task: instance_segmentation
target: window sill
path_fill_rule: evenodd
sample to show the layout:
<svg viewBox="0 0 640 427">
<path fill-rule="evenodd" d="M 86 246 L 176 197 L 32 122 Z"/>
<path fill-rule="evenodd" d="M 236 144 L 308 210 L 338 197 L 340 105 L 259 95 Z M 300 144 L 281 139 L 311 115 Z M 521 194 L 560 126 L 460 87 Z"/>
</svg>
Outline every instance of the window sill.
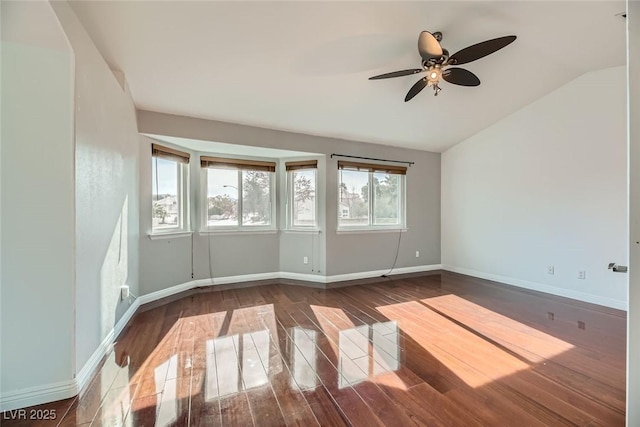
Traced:
<svg viewBox="0 0 640 427">
<path fill-rule="evenodd" d="M 318 229 L 285 229 L 281 231 L 284 234 L 320 234 L 322 230 Z"/>
<path fill-rule="evenodd" d="M 221 230 L 203 230 L 198 232 L 199 236 L 220 235 L 235 235 L 266 234 L 277 234 L 279 230 L 273 229 L 257 229 L 253 230 L 249 229 L 223 229 Z"/>
<path fill-rule="evenodd" d="M 147 236 L 152 240 L 157 240 L 174 238 L 187 237 L 191 236 L 194 233 L 191 231 L 169 231 L 167 232 L 162 232 L 152 233 Z"/>
<path fill-rule="evenodd" d="M 356 234 L 379 233 L 396 233 L 400 232 L 404 233 L 409 230 L 406 228 L 366 228 L 356 229 L 350 228 L 348 229 L 344 228 L 336 230 L 336 234 Z"/>
</svg>

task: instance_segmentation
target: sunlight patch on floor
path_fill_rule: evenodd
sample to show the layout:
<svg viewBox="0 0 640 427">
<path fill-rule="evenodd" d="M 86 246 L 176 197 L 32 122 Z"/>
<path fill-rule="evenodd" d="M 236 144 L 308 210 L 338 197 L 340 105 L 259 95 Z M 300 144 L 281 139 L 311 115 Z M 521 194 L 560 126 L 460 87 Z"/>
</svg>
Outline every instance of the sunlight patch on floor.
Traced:
<svg viewBox="0 0 640 427">
<path fill-rule="evenodd" d="M 502 345 L 532 363 L 540 363 L 574 348 L 573 345 L 546 333 L 524 324 L 455 295 L 451 294 L 420 300 L 426 305 L 444 314 Z"/>
<path fill-rule="evenodd" d="M 378 311 L 390 319 L 396 319 L 402 331 L 417 344 L 424 349 L 426 353 L 424 357 L 425 363 L 437 363 L 449 370 L 468 385 L 475 388 L 527 369 L 529 365 L 471 332 L 429 309 L 420 303 L 415 301 L 377 307 Z M 440 366 L 431 366 L 430 369 L 437 370 Z"/>
</svg>

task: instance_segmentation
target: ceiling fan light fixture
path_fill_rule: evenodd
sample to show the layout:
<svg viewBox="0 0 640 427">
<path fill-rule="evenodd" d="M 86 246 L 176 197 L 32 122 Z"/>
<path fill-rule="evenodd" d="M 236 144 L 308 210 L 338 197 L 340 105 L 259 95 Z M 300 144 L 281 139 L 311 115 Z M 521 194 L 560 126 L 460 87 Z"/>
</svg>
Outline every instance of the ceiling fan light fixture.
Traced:
<svg viewBox="0 0 640 427">
<path fill-rule="evenodd" d="M 433 85 L 437 84 L 440 80 L 442 75 L 442 71 L 440 67 L 441 66 L 432 66 L 426 70 L 427 75 L 426 77 L 430 86 Z"/>
</svg>

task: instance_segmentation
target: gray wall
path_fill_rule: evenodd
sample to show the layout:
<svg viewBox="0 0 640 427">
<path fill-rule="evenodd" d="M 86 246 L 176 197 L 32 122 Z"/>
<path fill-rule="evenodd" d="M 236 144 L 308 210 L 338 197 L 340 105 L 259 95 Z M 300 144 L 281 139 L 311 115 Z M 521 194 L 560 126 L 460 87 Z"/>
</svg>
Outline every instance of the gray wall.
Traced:
<svg viewBox="0 0 640 427">
<path fill-rule="evenodd" d="M 138 110 L 138 130 L 143 133 L 323 154 L 326 160 L 319 162 L 320 189 L 325 195 L 321 217 L 322 233 L 314 236 L 305 234 L 212 236 L 212 258 L 214 262 L 214 277 L 283 271 L 325 275 L 353 273 L 390 268 L 394 260 L 399 233 L 336 234 L 338 193 L 337 188 L 337 158 L 329 158 L 332 153 L 401 160 L 416 161 L 407 174 L 407 212 L 408 232 L 402 234 L 401 248 L 396 267 L 405 267 L 440 264 L 440 154 L 306 135 Z M 151 229 L 151 173 L 150 140 L 142 136 L 140 161 L 141 227 L 141 293 L 146 293 L 190 281 L 190 239 L 150 240 L 146 235 Z M 209 277 L 207 236 L 194 235 L 194 259 L 196 278 Z M 197 162 L 192 162 L 192 184 L 195 180 Z M 279 204 L 283 203 L 284 192 L 282 187 L 278 192 Z M 302 256 L 310 256 L 310 265 L 302 264 Z M 415 257 L 416 250 L 420 250 L 420 258 Z M 192 195 L 197 196 L 195 189 L 192 185 Z M 172 260 L 177 260 L 180 264 L 176 266 Z"/>
<path fill-rule="evenodd" d="M 134 105 L 130 96 L 119 84 L 67 2 L 51 2 L 52 6 L 75 53 L 75 172 L 75 229 L 76 293 L 75 297 L 76 347 L 76 372 L 80 371 L 93 353 L 110 332 L 132 300 L 120 301 L 120 286 L 129 284 L 132 294 L 138 294 L 138 229 L 139 201 L 137 175 L 139 146 Z M 73 311 L 73 304 L 67 310 Z"/>
<path fill-rule="evenodd" d="M 48 3 L 2 2 L 2 63 L 1 198 L 2 231 L 1 236 L 2 271 L 1 276 L 1 351 L 0 380 L 3 409 L 12 408 L 4 404 L 4 398 L 13 392 L 33 387 L 55 385 L 62 389 L 73 380 L 74 201 L 73 146 L 73 57 Z M 31 28 L 18 17 L 26 18 L 39 23 L 37 28 Z M 54 40 L 62 40 L 61 46 L 55 46 Z M 52 398 L 68 397 L 56 395 Z"/>
</svg>

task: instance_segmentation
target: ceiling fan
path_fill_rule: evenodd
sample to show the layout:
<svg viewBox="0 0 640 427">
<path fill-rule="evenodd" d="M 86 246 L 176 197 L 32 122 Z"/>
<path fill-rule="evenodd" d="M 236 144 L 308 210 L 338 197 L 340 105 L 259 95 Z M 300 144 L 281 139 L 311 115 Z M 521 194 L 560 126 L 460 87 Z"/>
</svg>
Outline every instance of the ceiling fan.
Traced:
<svg viewBox="0 0 640 427">
<path fill-rule="evenodd" d="M 464 64 L 477 60 L 493 53 L 507 46 L 517 39 L 515 35 L 500 37 L 472 45 L 457 52 L 450 56 L 448 50 L 441 47 L 442 33 L 438 32 L 431 33 L 427 31 L 422 31 L 419 36 L 418 43 L 418 50 L 422 59 L 422 68 L 397 71 L 370 77 L 369 80 L 374 80 L 400 77 L 425 72 L 426 76 L 413 85 L 405 97 L 405 102 L 409 101 L 427 86 L 432 87 L 436 97 L 441 90 L 439 83 L 441 79 L 453 84 L 464 86 L 480 86 L 480 80 L 476 75 L 465 69 L 451 66 Z"/>
</svg>

